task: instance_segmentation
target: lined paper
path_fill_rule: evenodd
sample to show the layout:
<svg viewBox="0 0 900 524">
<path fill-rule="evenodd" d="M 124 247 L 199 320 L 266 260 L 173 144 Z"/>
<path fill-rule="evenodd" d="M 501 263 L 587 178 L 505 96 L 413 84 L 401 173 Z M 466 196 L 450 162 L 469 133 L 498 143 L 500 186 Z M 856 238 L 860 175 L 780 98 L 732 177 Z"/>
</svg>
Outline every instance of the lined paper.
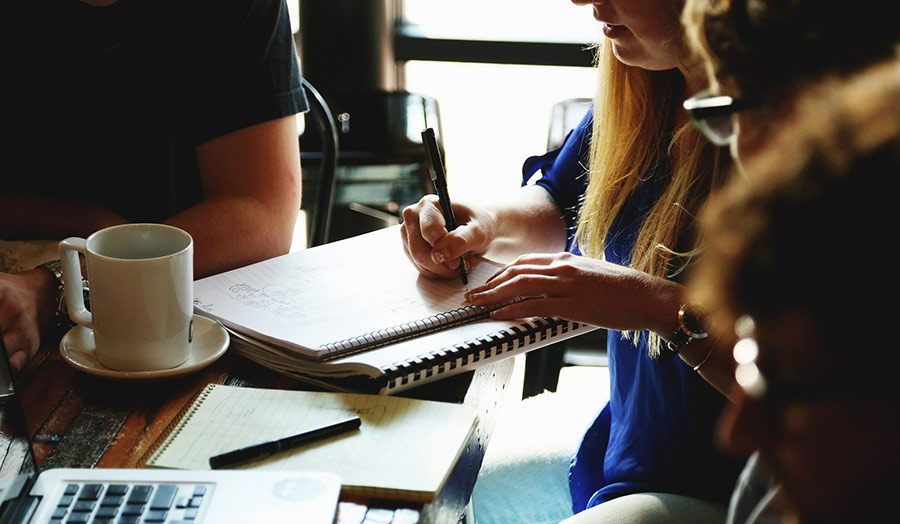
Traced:
<svg viewBox="0 0 900 524">
<path fill-rule="evenodd" d="M 386 396 L 244 388 L 215 384 L 208 387 L 147 462 L 148 466 L 184 469 L 209 469 L 208 457 L 246 446 L 294 434 L 343 420 L 355 414 L 361 418 L 361 430 L 331 437 L 242 467 L 281 470 L 329 471 L 339 474 L 345 490 L 352 494 L 411 500 L 429 501 L 437 495 L 473 431 L 476 421 L 475 410 L 463 405 Z"/>
</svg>

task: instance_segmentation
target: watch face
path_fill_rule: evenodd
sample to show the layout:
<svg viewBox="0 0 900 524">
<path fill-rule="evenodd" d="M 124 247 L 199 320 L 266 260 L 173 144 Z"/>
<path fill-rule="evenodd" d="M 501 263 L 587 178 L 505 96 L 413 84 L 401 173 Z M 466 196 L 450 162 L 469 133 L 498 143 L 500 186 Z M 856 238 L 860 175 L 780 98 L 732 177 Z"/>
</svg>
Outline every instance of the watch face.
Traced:
<svg viewBox="0 0 900 524">
<path fill-rule="evenodd" d="M 699 306 L 689 305 L 683 308 L 682 321 L 686 329 L 693 333 L 693 338 L 702 338 L 706 336 L 707 314 Z"/>
</svg>

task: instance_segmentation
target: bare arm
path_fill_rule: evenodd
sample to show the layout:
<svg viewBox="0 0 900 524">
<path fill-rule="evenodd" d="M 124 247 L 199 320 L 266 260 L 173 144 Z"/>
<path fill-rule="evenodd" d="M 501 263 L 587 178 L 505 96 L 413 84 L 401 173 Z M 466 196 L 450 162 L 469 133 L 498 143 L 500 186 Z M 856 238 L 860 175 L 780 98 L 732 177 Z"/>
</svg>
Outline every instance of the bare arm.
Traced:
<svg viewBox="0 0 900 524">
<path fill-rule="evenodd" d="M 1 194 L 0 199 L 0 237 L 9 240 L 27 240 L 62 239 L 71 236 L 85 237 L 98 230 L 110 226 L 127 222 L 124 218 L 109 210 L 91 203 L 68 200 L 60 198 L 12 194 Z"/>
<path fill-rule="evenodd" d="M 512 319 L 536 316 L 555 316 L 621 331 L 652 331 L 665 340 L 670 339 L 678 327 L 677 312 L 685 300 L 685 287 L 670 280 L 652 276 L 634 269 L 605 261 L 566 253 L 522 255 L 499 271 L 482 286 L 472 289 L 466 296 L 472 303 L 480 305 L 502 304 L 517 298 L 530 298 L 528 300 L 512 303 L 492 312 L 492 317 L 499 319 Z M 693 367 L 703 362 L 698 371 L 704 379 L 728 397 L 732 392 L 734 366 L 726 342 L 713 339 L 693 340 L 681 348 L 678 354 L 686 364 Z"/>
<path fill-rule="evenodd" d="M 299 151 L 295 116 L 290 116 L 242 129 L 200 145 L 197 152 L 204 193 L 204 201 L 164 221 L 190 232 L 195 242 L 194 275 L 198 278 L 289 252 L 294 227 L 299 211 L 301 192 Z"/>
<path fill-rule="evenodd" d="M 516 256 L 526 253 L 550 253 L 564 251 L 566 247 L 567 236 L 566 225 L 563 217 L 549 193 L 543 186 L 533 185 L 523 187 L 508 201 L 497 203 L 495 211 L 499 226 L 493 242 L 488 251 L 489 256 L 497 260 L 510 260 Z"/>
</svg>

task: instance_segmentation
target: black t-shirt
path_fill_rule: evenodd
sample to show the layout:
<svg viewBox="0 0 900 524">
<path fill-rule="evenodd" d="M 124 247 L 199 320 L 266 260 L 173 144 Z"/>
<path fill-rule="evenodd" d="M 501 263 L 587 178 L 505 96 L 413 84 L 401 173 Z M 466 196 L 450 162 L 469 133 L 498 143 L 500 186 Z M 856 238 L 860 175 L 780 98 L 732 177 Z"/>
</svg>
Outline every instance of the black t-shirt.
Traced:
<svg viewBox="0 0 900 524">
<path fill-rule="evenodd" d="M 160 221 L 198 202 L 203 197 L 195 150 L 199 144 L 251 125 L 305 111 L 308 105 L 302 89 L 285 0 L 121 0 L 108 7 L 96 7 L 73 0 L 29 1 L 19 28 L 28 28 L 14 51 L 17 59 L 10 79 L 18 87 L 19 131 L 13 139 L 12 166 L 4 191 L 78 199 L 100 204 L 133 221 Z"/>
</svg>

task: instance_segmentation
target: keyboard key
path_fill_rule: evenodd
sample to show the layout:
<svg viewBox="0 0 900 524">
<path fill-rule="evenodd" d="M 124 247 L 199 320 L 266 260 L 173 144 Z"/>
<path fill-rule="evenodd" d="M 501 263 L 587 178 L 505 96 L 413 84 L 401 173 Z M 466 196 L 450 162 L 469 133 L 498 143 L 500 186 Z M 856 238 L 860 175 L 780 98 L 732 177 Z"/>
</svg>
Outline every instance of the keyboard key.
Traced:
<svg viewBox="0 0 900 524">
<path fill-rule="evenodd" d="M 62 519 L 67 513 L 67 508 L 65 507 L 57 507 L 51 517 L 53 519 Z"/>
<path fill-rule="evenodd" d="M 186 520 L 192 520 L 196 519 L 197 516 L 199 511 L 198 508 L 189 508 L 185 510 L 183 517 Z"/>
<path fill-rule="evenodd" d="M 188 503 L 188 507 L 193 507 L 195 508 L 200 506 L 202 502 L 202 496 L 192 496 L 189 502 Z"/>
<path fill-rule="evenodd" d="M 129 486 L 122 484 L 112 484 L 107 489 L 107 495 L 115 495 L 120 496 L 126 494 Z"/>
<path fill-rule="evenodd" d="M 90 513 L 72 513 L 66 521 L 67 524 L 86 524 L 90 517 Z"/>
<path fill-rule="evenodd" d="M 124 500 L 124 495 L 114 495 L 107 492 L 107 493 L 100 502 L 100 506 L 120 506 Z"/>
<path fill-rule="evenodd" d="M 72 508 L 72 512 L 85 512 L 89 513 L 93 510 L 95 505 L 95 501 L 89 500 L 77 500 Z"/>
<path fill-rule="evenodd" d="M 76 494 L 79 488 L 80 487 L 76 484 L 68 484 L 65 489 L 64 494 L 65 495 L 67 495 L 72 496 Z"/>
<path fill-rule="evenodd" d="M 199 485 L 194 488 L 193 495 L 198 496 L 204 496 L 207 490 L 207 487 L 203 485 Z"/>
<path fill-rule="evenodd" d="M 95 517 L 91 522 L 91 524 L 113 524 L 114 520 L 110 518 L 99 518 Z"/>
<path fill-rule="evenodd" d="M 126 503 L 122 510 L 122 515 L 131 516 L 139 516 L 144 513 L 145 507 L 143 504 L 136 504 Z"/>
<path fill-rule="evenodd" d="M 117 522 L 117 524 L 139 524 L 140 518 L 141 517 L 129 516 L 121 516 Z"/>
<path fill-rule="evenodd" d="M 151 510 L 146 513 L 144 518 L 144 522 L 165 522 L 168 512 L 169 511 L 157 510 Z"/>
<path fill-rule="evenodd" d="M 137 485 L 133 487 L 133 488 L 131 493 L 128 498 L 128 503 L 136 503 L 145 504 L 150 498 L 151 492 L 152 494 L 153 487 L 149 485 Z"/>
<path fill-rule="evenodd" d="M 61 497 L 57 504 L 58 507 L 68 507 L 72 502 L 74 500 L 72 496 L 70 496 L 66 495 L 66 496 Z"/>
<path fill-rule="evenodd" d="M 102 506 L 96 511 L 95 518 L 105 518 L 112 519 L 117 515 L 119 507 L 115 506 Z"/>
<path fill-rule="evenodd" d="M 174 485 L 159 485 L 149 507 L 153 510 L 167 510 L 171 508 L 178 490 L 178 487 Z"/>
<path fill-rule="evenodd" d="M 85 484 L 81 489 L 81 491 L 78 497 L 78 500 L 99 500 L 99 495 L 103 487 L 101 484 Z"/>
</svg>

